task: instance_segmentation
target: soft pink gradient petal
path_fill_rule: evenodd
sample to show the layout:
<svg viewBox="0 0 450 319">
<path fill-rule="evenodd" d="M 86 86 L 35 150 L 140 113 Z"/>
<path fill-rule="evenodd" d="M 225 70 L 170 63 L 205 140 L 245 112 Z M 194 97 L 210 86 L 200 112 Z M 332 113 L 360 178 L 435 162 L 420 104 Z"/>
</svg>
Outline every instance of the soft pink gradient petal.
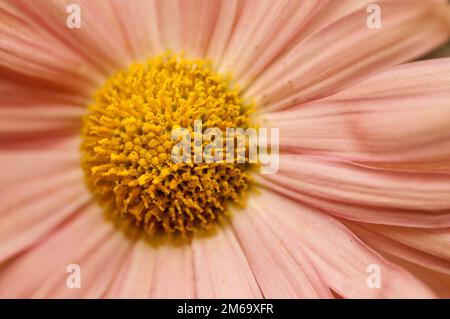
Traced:
<svg viewBox="0 0 450 319">
<path fill-rule="evenodd" d="M 84 109 L 91 99 L 84 96 L 57 90 L 47 87 L 42 87 L 35 83 L 26 82 L 20 79 L 20 77 L 10 76 L 9 77 L 5 76 L 4 78 L 0 77 L 0 105 L 5 106 L 9 106 L 16 105 L 24 108 L 35 105 L 58 105 L 67 106 L 71 108 L 77 108 Z"/>
<path fill-rule="evenodd" d="M 67 219 L 85 206 L 91 199 L 91 194 L 87 191 L 82 178 L 81 170 L 69 170 L 65 173 L 18 184 L 1 190 L 0 201 L 2 203 L 0 209 L 0 241 L 2 244 L 0 247 L 0 262 L 2 262 L 26 249 L 33 245 L 44 236 L 59 226 Z"/>
<path fill-rule="evenodd" d="M 243 52 L 246 46 L 257 31 L 264 18 L 269 14 L 270 8 L 274 8 L 277 4 L 272 2 L 270 6 L 268 2 L 253 0 L 241 1 L 238 5 L 238 14 L 235 19 L 233 28 L 230 33 L 227 44 L 219 61 L 219 70 L 224 73 L 231 70 L 227 67 L 236 62 L 235 57 Z"/>
<path fill-rule="evenodd" d="M 234 214 L 232 223 L 236 231 L 237 236 L 249 261 L 256 278 L 259 286 L 265 298 L 332 298 L 331 293 L 321 278 L 320 274 L 306 254 L 300 251 L 293 255 L 283 246 L 281 240 L 262 219 L 257 217 L 253 211 L 257 210 L 259 199 L 256 199 L 254 205 L 250 205 L 245 211 L 238 211 Z"/>
<path fill-rule="evenodd" d="M 313 196 L 339 201 L 348 202 L 358 205 L 373 206 L 373 207 L 423 211 L 425 213 L 434 213 L 438 214 L 450 210 L 450 175 L 432 175 L 416 173 L 400 173 L 370 169 L 343 162 L 335 162 L 315 157 L 291 154 L 280 154 L 280 168 L 278 174 L 263 175 L 264 178 L 275 181 L 279 175 L 292 178 L 296 182 L 291 184 L 291 189 Z"/>
<path fill-rule="evenodd" d="M 210 238 L 197 238 L 193 240 L 192 247 L 194 261 L 196 294 L 197 298 L 261 298 L 262 296 L 244 253 L 230 227 L 227 227 L 220 230 Z"/>
<path fill-rule="evenodd" d="M 126 48 L 130 56 L 134 59 L 142 60 L 153 54 L 157 54 L 165 50 L 163 44 L 158 27 L 157 1 L 153 0 L 135 0 L 131 1 L 113 0 L 109 0 L 111 7 L 123 37 Z"/>
<path fill-rule="evenodd" d="M 70 169 L 74 169 L 79 170 L 80 156 L 79 148 L 80 142 L 79 136 L 60 136 L 57 138 L 40 139 L 38 142 L 20 141 L 6 142 L 0 146 L 0 166 L 2 170 L 0 177 L 0 188 L 8 188 L 17 186 L 21 188 L 20 184 L 33 180 L 53 176 Z"/>
<path fill-rule="evenodd" d="M 132 246 L 132 242 L 128 240 L 119 232 L 115 231 L 113 235 L 107 239 L 93 251 L 79 259 L 75 263 L 80 266 L 81 274 L 81 288 L 77 289 L 69 289 L 66 282 L 69 273 L 63 273 L 60 271 L 56 274 L 52 274 L 52 279 L 40 286 L 38 290 L 32 294 L 32 298 L 100 298 L 105 296 L 115 278 L 117 271 L 126 259 L 127 261 Z M 64 267 L 62 263 L 60 270 Z"/>
<path fill-rule="evenodd" d="M 216 24 L 222 4 L 222 1 L 218 0 L 205 1 L 189 0 L 180 1 L 181 10 L 182 36 L 182 47 L 188 56 L 199 57 L 205 57 L 212 36 L 213 36 Z"/>
<path fill-rule="evenodd" d="M 450 158 L 450 132 L 447 128 L 450 124 L 450 93 L 446 90 L 440 92 L 417 94 L 411 94 L 400 97 L 372 97 L 344 100 L 316 102 L 287 111 L 266 116 L 267 125 L 280 128 L 280 142 L 282 150 L 329 156 L 337 159 L 368 162 L 442 161 Z"/>
<path fill-rule="evenodd" d="M 24 1 L 3 1 L 0 7 L 0 28 L 2 36 L 0 42 L 0 74 L 4 77 L 15 80 L 18 78 L 42 86 L 49 86 L 55 89 L 87 96 L 96 85 L 101 77 L 91 65 L 86 63 L 86 59 L 75 52 L 48 30 L 46 24 L 52 21 L 60 21 L 60 25 L 56 24 L 58 29 L 70 37 L 74 32 L 65 26 L 66 13 L 65 6 L 58 12 L 53 1 L 41 1 L 41 5 Z M 37 17 L 21 5 L 27 6 L 45 16 Z M 84 43 L 82 48 L 87 48 L 89 43 Z M 60 6 L 63 2 L 58 2 Z"/>
<path fill-rule="evenodd" d="M 96 250 L 105 244 L 115 236 L 121 236 L 121 233 L 114 229 L 110 223 L 105 222 L 100 208 L 96 205 L 92 205 L 80 214 L 72 218 L 42 241 L 36 247 L 12 260 L 3 266 L 0 275 L 0 297 L 5 298 L 23 298 L 35 296 L 41 296 L 45 292 L 55 291 L 50 297 L 59 297 L 66 293 L 67 266 L 71 264 L 78 264 L 82 269 L 86 261 L 96 254 Z M 101 267 L 105 266 L 118 256 L 122 257 L 113 251 L 109 258 L 104 259 Z M 90 289 L 90 281 L 85 282 L 85 287 L 81 281 L 82 289 L 72 294 L 78 294 Z M 121 245 L 130 243 L 122 238 L 117 244 Z M 86 274 L 91 278 L 91 274 Z M 101 268 L 96 270 L 101 271 Z"/>
<path fill-rule="evenodd" d="M 382 233 L 373 232 L 371 225 L 351 223 L 346 223 L 347 226 L 362 240 L 372 248 L 383 253 L 403 259 L 407 261 L 435 271 L 450 275 L 450 261 L 438 257 L 430 254 L 426 251 L 416 249 L 415 247 L 411 247 L 404 245 L 398 241 L 394 240 L 383 235 Z"/>
<path fill-rule="evenodd" d="M 20 12 L 29 23 L 43 32 L 51 39 L 70 50 L 80 58 L 82 62 L 77 68 L 73 68 L 75 64 L 67 64 L 67 68 L 75 70 L 88 70 L 90 79 L 97 79 L 101 81 L 103 77 L 116 69 L 124 66 L 131 61 L 132 57 L 124 34 L 113 3 L 107 0 L 90 1 L 86 0 L 71 0 L 55 1 L 39 0 L 32 2 L 20 0 L 13 2 L 13 6 Z M 67 7 L 71 4 L 78 4 L 82 12 L 81 27 L 77 29 L 70 29 L 65 25 L 68 16 Z"/>
<path fill-rule="evenodd" d="M 419 229 L 377 225 L 371 225 L 370 230 L 410 247 L 427 253 L 448 261 L 450 261 L 450 228 L 434 229 Z"/>
<path fill-rule="evenodd" d="M 193 262 L 192 249 L 190 246 L 186 245 L 178 246 L 168 245 L 160 246 L 157 252 L 154 268 L 154 275 L 150 293 L 150 298 L 195 298 L 195 278 Z"/>
<path fill-rule="evenodd" d="M 290 253 L 294 254 L 298 251 L 307 251 L 307 255 L 313 262 L 321 276 L 328 286 L 340 295 L 347 298 L 416 298 L 421 297 L 426 298 L 435 297 L 425 285 L 403 269 L 387 261 L 365 245 L 350 231 L 335 219 L 299 203 L 267 191 L 262 191 L 261 197 L 254 200 L 254 204 L 258 209 L 253 212 L 255 221 L 261 219 L 268 223 L 275 235 L 279 238 Z M 380 266 L 382 273 L 381 289 L 369 289 L 366 282 L 368 276 L 367 267 L 372 264 L 376 264 Z"/>
<path fill-rule="evenodd" d="M 158 22 L 158 27 L 163 45 L 165 48 L 170 49 L 176 52 L 182 50 L 182 41 L 183 43 L 181 18 L 182 14 L 180 1 L 176 0 L 169 0 L 165 1 L 156 1 L 157 14 Z"/>
<path fill-rule="evenodd" d="M 441 59 L 429 60 L 409 63 L 392 68 L 357 85 L 347 90 L 341 92 L 328 98 L 330 101 L 366 99 L 369 97 L 376 98 L 389 98 L 399 98 L 410 97 L 450 91 L 450 78 L 448 75 L 450 71 L 450 58 L 443 58 Z M 383 161 L 374 157 L 371 162 L 360 163 L 371 168 L 397 171 L 431 173 L 441 173 L 450 174 L 450 156 L 448 150 L 446 139 L 442 139 L 432 146 L 431 156 L 426 153 L 431 149 L 426 147 L 425 150 L 417 150 L 401 157 L 401 162 Z M 421 124 L 423 119 L 414 124 L 416 127 Z M 423 108 L 428 107 L 425 104 Z"/>
<path fill-rule="evenodd" d="M 302 41 L 303 41 L 333 23 L 359 10 L 366 9 L 369 4 L 374 4 L 373 0 L 342 0 L 338 1 L 328 1 L 326 6 L 304 27 L 302 31 L 291 43 L 289 47 L 292 48 Z M 406 2 L 417 2 L 417 0 L 378 0 L 376 4 L 382 3 L 397 2 L 401 1 Z M 427 2 L 444 3 L 447 1 L 445 0 L 430 0 Z"/>
<path fill-rule="evenodd" d="M 450 58 L 436 59 L 412 62 L 390 68 L 348 89 L 342 91 L 327 98 L 327 100 L 336 100 L 363 99 L 369 97 L 401 97 L 420 94 L 446 91 L 450 91 L 450 79 L 448 75 L 450 72 Z"/>
<path fill-rule="evenodd" d="M 450 212 L 443 212 L 434 214 L 422 213 L 424 211 L 395 209 L 391 208 L 380 208 L 369 206 L 359 206 L 349 202 L 335 201 L 329 198 L 323 198 L 312 196 L 302 192 L 295 188 L 297 180 L 278 174 L 276 177 L 271 179 L 258 177 L 255 178 L 259 185 L 316 208 L 329 214 L 338 217 L 361 222 L 376 224 L 381 224 L 396 225 L 406 227 L 429 228 L 450 227 Z"/>
<path fill-rule="evenodd" d="M 336 1 L 330 0 L 332 1 L 327 1 L 326 6 L 315 15 L 307 24 L 292 42 L 289 46 L 290 50 L 291 49 L 303 41 L 319 31 L 344 17 L 362 9 L 367 8 L 368 5 L 374 1 L 370 0 L 344 0 Z M 394 0 L 380 0 L 376 3 L 387 2 L 391 2 Z"/>
<path fill-rule="evenodd" d="M 226 51 L 220 62 L 220 69 L 223 71 L 231 71 L 243 87 L 257 77 L 282 51 L 303 28 L 306 23 L 314 18 L 315 14 L 326 5 L 329 1 L 325 0 L 297 1 L 293 0 L 280 1 L 250 1 L 244 2 L 242 13 L 237 20 L 235 28 Z"/>
<path fill-rule="evenodd" d="M 450 34 L 450 26 L 447 16 L 442 14 L 448 7 L 421 1 L 407 2 L 392 2 L 380 3 L 383 14 L 383 25 L 381 29 L 368 29 L 365 22 L 368 15 L 365 9 L 345 17 L 330 25 L 297 46 L 281 60 L 276 63 L 257 79 L 245 93 L 247 97 L 259 97 L 259 105 L 268 110 L 276 110 L 328 96 L 351 86 L 384 68 L 408 61 L 423 54 L 447 40 Z"/>
<path fill-rule="evenodd" d="M 280 169 L 277 174 L 260 176 L 256 179 L 262 185 L 325 211 L 333 215 L 352 220 L 378 224 L 386 224 L 425 228 L 450 227 L 450 176 L 446 174 L 426 174 L 419 172 L 402 173 L 368 168 L 348 162 L 338 161 L 329 158 L 290 154 L 280 154 Z"/>
<path fill-rule="evenodd" d="M 214 61 L 221 61 L 225 50 L 227 47 L 229 40 L 232 35 L 233 31 L 244 5 L 243 1 L 235 0 L 229 0 L 225 1 L 221 1 L 219 11 L 213 33 L 211 37 L 209 42 L 207 51 L 206 56 Z"/>
<path fill-rule="evenodd" d="M 110 289 L 105 297 L 110 298 L 149 298 L 153 279 L 157 275 L 154 268 L 157 254 L 157 250 L 152 247 L 144 240 L 138 240 L 133 247 L 128 258 L 124 262 L 121 268 L 116 274 L 116 278 Z"/>
<path fill-rule="evenodd" d="M 438 298 L 450 298 L 450 276 L 434 270 L 420 266 L 419 264 L 412 263 L 403 259 L 385 253 L 385 257 L 392 262 L 399 265 L 407 270 L 424 283 L 429 287 Z"/>
<path fill-rule="evenodd" d="M 81 124 L 80 118 L 84 114 L 84 110 L 77 108 L 69 108 L 62 106 L 35 105 L 27 108 L 9 107 L 0 107 L 0 140 L 4 140 L 9 138 L 14 139 L 39 135 L 52 134 L 62 134 L 73 133 Z"/>
</svg>

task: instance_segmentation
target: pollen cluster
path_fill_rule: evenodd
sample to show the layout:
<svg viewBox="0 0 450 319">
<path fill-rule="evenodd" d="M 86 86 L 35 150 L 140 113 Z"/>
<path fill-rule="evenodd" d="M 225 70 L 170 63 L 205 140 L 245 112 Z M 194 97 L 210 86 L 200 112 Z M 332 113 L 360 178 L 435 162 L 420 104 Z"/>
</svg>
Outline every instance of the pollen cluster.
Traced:
<svg viewBox="0 0 450 319">
<path fill-rule="evenodd" d="M 252 128 L 250 117 L 253 107 L 243 102 L 237 88 L 231 88 L 229 79 L 213 71 L 210 63 L 203 60 L 189 60 L 177 55 L 164 54 L 151 59 L 144 63 L 136 63 L 110 77 L 96 93 L 93 104 L 89 106 L 83 125 L 82 164 L 88 186 L 110 217 L 118 221 L 124 221 L 151 235 L 163 234 L 189 236 L 200 230 L 208 230 L 224 221 L 229 214 L 226 206 L 232 202 L 240 203 L 251 182 L 250 169 L 251 164 L 218 162 L 210 163 L 175 163 L 171 157 L 172 148 L 178 142 L 172 140 L 172 131 L 177 128 L 187 128 L 194 137 L 194 120 L 202 120 L 203 129 L 218 128 L 224 132 L 228 128 Z"/>
</svg>

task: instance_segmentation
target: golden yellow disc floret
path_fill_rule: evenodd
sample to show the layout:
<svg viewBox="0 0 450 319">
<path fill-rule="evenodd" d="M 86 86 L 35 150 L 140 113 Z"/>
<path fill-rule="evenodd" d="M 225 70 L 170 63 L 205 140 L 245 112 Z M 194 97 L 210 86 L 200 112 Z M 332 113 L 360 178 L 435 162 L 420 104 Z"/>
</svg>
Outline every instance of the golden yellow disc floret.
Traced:
<svg viewBox="0 0 450 319">
<path fill-rule="evenodd" d="M 248 163 L 175 163 L 171 157 L 172 148 L 178 142 L 171 139 L 172 130 L 180 127 L 186 128 L 194 135 L 194 120 L 202 120 L 203 129 L 218 128 L 225 133 L 226 128 L 251 128 L 250 116 L 253 107 L 243 102 L 236 87 L 231 89 L 229 79 L 213 71 L 210 63 L 203 60 L 189 60 L 180 56 L 165 54 L 151 59 L 144 63 L 135 63 L 127 70 L 116 73 L 96 92 L 94 104 L 90 105 L 83 124 L 82 163 L 88 185 L 109 216 L 117 220 L 124 220 L 151 234 L 161 233 L 190 235 L 200 229 L 209 229 L 218 222 L 223 221 L 228 214 L 227 207 L 228 202 L 239 202 L 246 192 L 251 181 Z"/>
</svg>

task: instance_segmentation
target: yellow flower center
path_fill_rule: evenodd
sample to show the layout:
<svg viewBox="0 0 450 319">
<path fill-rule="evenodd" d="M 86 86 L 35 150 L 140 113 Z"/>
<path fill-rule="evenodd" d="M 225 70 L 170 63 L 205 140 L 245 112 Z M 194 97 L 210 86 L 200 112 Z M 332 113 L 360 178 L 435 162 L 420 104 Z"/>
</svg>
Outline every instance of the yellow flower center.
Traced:
<svg viewBox="0 0 450 319">
<path fill-rule="evenodd" d="M 174 161 L 171 155 L 178 140 L 174 140 L 172 134 L 176 128 L 186 128 L 194 137 L 200 133 L 194 129 L 194 121 L 201 121 L 203 131 L 209 128 L 218 128 L 226 135 L 226 128 L 252 128 L 250 115 L 254 106 L 243 103 L 237 88 L 231 88 L 229 79 L 213 71 L 209 62 L 202 60 L 189 60 L 179 56 L 165 54 L 151 59 L 144 63 L 133 64 L 128 70 L 119 72 L 110 77 L 95 95 L 95 102 L 88 107 L 89 113 L 85 118 L 83 127 L 82 162 L 88 186 L 110 217 L 117 221 L 133 225 L 151 235 L 166 234 L 187 236 L 201 229 L 210 230 L 213 226 L 226 220 L 229 213 L 226 206 L 231 202 L 240 203 L 248 188 L 251 181 L 249 169 L 253 164 L 222 161 L 209 163 L 184 162 Z M 204 139 L 201 147 L 212 141 Z M 192 142 L 192 154 L 197 146 Z"/>
</svg>

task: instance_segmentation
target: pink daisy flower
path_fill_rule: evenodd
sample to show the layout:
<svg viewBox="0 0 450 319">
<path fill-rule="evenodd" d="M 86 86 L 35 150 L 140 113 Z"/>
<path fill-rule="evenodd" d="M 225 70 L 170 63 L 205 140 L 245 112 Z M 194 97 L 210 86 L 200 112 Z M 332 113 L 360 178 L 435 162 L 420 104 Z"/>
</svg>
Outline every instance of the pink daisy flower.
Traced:
<svg viewBox="0 0 450 319">
<path fill-rule="evenodd" d="M 450 6 L 444 0 L 379 0 L 374 7 L 369 0 L 253 1 L 149 0 L 47 1 L 10 0 L 0 4 L 0 297 L 65 298 L 365 298 L 450 297 L 450 58 L 411 62 L 447 42 L 450 35 Z M 210 125 L 279 128 L 280 163 L 278 173 L 263 175 L 243 164 L 179 165 L 170 162 L 169 130 L 176 126 L 192 126 L 192 120 L 202 117 Z M 181 239 L 179 243 L 157 241 L 157 236 Z M 213 233 L 203 237 L 202 230 L 214 228 Z"/>
</svg>

